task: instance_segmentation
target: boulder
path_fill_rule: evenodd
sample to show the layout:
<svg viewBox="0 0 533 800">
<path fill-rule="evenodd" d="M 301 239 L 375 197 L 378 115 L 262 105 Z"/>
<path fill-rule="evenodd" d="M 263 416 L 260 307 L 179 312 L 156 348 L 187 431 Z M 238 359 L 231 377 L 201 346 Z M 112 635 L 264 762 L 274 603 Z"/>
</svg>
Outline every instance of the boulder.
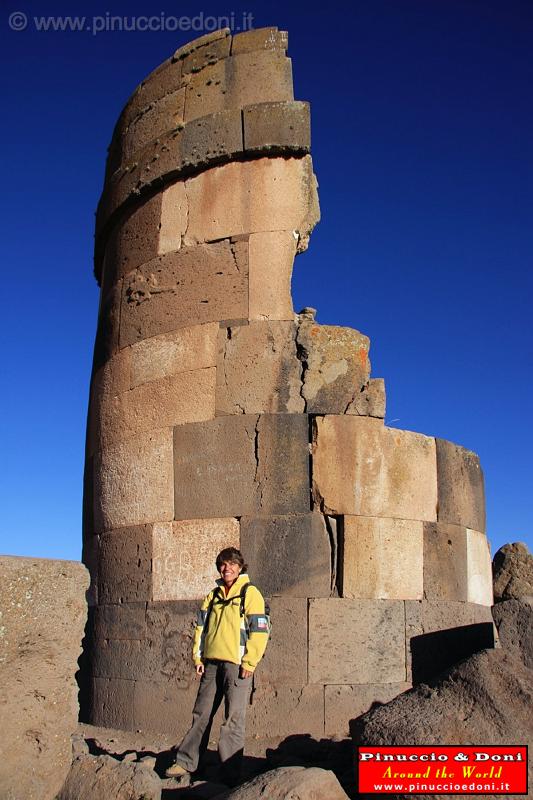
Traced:
<svg viewBox="0 0 533 800">
<path fill-rule="evenodd" d="M 493 576 L 494 598 L 495 602 L 514 598 L 533 597 L 533 556 L 529 551 L 527 545 L 521 542 L 517 542 L 503 545 L 496 553 L 493 560 Z"/>
<path fill-rule="evenodd" d="M 78 688 L 75 677 L 87 613 L 85 593 L 89 585 L 89 574 L 82 563 L 31 558 L 1 557 L 0 562 L 0 702 L 2 721 L 0 733 L 0 796 L 5 800 L 52 800 L 60 789 L 70 768 L 72 756 L 71 734 L 76 731 L 78 714 Z"/>
<path fill-rule="evenodd" d="M 57 800 L 112 800 L 161 800 L 161 782 L 159 778 L 150 766 L 144 763 L 136 763 L 129 760 L 119 761 L 107 755 L 100 756 L 80 755 L 73 763 L 64 785 L 57 797 Z"/>
<path fill-rule="evenodd" d="M 514 653 L 501 649 L 483 651 L 472 656 L 428 684 L 421 684 L 384 705 L 370 711 L 356 721 L 354 733 L 358 744 L 380 746 L 451 744 L 456 745 L 481 744 L 486 745 L 533 744 L 533 730 L 531 722 L 531 709 L 533 702 L 533 671 L 527 668 Z M 401 796 L 423 799 L 435 796 L 418 794 Z M 529 786 L 533 779 L 533 763 L 529 764 Z M 456 795 L 456 798 L 466 798 L 471 795 Z"/>
<path fill-rule="evenodd" d="M 502 647 L 522 660 L 526 667 L 533 670 L 533 600 L 520 601 L 515 599 L 511 599 L 496 604 L 493 608 L 492 613 L 498 632 L 499 639 Z"/>
<path fill-rule="evenodd" d="M 311 768 L 298 766 L 278 768 L 262 774 L 256 777 L 230 792 L 219 796 L 214 800 L 262 800 L 266 798 L 270 800 L 347 800 L 347 796 L 333 772 L 315 767 Z"/>
</svg>

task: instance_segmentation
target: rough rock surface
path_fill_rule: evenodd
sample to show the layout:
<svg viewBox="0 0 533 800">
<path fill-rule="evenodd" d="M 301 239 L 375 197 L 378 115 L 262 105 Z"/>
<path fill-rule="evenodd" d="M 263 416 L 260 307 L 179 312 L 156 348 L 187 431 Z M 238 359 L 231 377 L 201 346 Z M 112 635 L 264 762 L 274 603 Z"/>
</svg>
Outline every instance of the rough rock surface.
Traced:
<svg viewBox="0 0 533 800">
<path fill-rule="evenodd" d="M 533 744 L 533 728 L 531 720 L 531 709 L 533 701 L 533 673 L 513 654 L 502 649 L 480 652 L 460 663 L 428 685 L 422 684 L 385 705 L 370 711 L 358 720 L 355 727 L 359 744 L 378 746 L 382 745 L 395 746 L 399 745 L 464 744 L 505 745 L 510 743 Z M 529 764 L 529 786 L 533 779 L 533 762 Z M 418 794 L 416 798 L 429 798 L 435 796 Z M 460 799 L 470 795 L 455 795 Z"/>
<path fill-rule="evenodd" d="M 93 756 L 86 754 L 78 757 L 73 763 L 64 785 L 56 800 L 161 800 L 161 781 L 149 764 L 135 763 L 128 760 L 119 761 L 107 755 L 99 756 Z"/>
<path fill-rule="evenodd" d="M 346 800 L 348 796 L 343 790 L 333 772 L 317 768 L 291 767 L 283 767 L 260 775 L 234 790 L 221 796 L 214 800 L 262 800 L 266 798 L 270 800 Z"/>
<path fill-rule="evenodd" d="M 0 562 L 0 702 L 2 722 L 0 736 L 0 797 L 4 800 L 52 800 L 62 785 L 71 763 L 71 735 L 77 728 L 78 705 L 75 675 L 87 613 L 85 592 L 89 585 L 88 572 L 82 564 L 75 562 L 27 558 L 1 557 Z"/>
<path fill-rule="evenodd" d="M 521 601 L 514 599 L 496 603 L 492 612 L 502 647 L 519 657 L 528 669 L 533 669 L 533 599 Z"/>
<path fill-rule="evenodd" d="M 533 556 L 529 551 L 527 546 L 522 541 L 503 545 L 496 553 L 493 560 L 493 576 L 494 598 L 496 602 L 513 598 L 533 597 Z"/>
</svg>

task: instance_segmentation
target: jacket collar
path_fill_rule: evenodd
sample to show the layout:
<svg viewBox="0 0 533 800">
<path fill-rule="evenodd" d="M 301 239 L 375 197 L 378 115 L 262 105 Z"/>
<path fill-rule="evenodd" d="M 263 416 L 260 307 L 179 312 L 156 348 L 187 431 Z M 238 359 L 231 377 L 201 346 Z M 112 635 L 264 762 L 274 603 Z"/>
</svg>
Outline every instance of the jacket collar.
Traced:
<svg viewBox="0 0 533 800">
<path fill-rule="evenodd" d="M 250 582 L 250 579 L 248 573 L 241 573 L 235 582 L 230 589 L 227 596 L 228 598 L 236 596 L 240 594 L 240 591 L 243 585 Z M 221 588 L 224 594 L 224 582 L 221 578 L 216 580 L 216 585 Z"/>
</svg>

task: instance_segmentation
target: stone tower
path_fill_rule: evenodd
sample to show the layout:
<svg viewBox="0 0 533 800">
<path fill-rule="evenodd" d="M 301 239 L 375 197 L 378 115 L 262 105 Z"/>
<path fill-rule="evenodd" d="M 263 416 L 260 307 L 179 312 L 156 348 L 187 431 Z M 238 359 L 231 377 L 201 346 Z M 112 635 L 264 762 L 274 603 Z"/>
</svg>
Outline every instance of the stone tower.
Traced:
<svg viewBox="0 0 533 800">
<path fill-rule="evenodd" d="M 286 33 L 270 28 L 231 35 L 227 29 L 207 35 L 178 50 L 137 88 L 118 119 L 109 152 L 105 184 L 97 213 L 95 267 L 101 295 L 91 388 L 85 481 L 84 560 L 92 575 L 91 722 L 181 734 L 188 725 L 197 685 L 190 661 L 191 633 L 198 600 L 213 586 L 215 554 L 226 545 L 242 547 L 252 579 L 272 601 L 273 637 L 259 672 L 248 724 L 249 735 L 279 737 L 294 733 L 337 734 L 376 700 L 389 700 L 422 674 L 421 644 L 437 632 L 477 631 L 491 619 L 491 567 L 485 531 L 483 480 L 477 456 L 449 442 L 385 426 L 384 381 L 370 378 L 369 338 L 352 329 L 316 324 L 311 308 L 295 316 L 290 291 L 294 255 L 304 250 L 319 215 L 316 182 L 310 158 L 309 104 L 294 100 Z"/>
</svg>

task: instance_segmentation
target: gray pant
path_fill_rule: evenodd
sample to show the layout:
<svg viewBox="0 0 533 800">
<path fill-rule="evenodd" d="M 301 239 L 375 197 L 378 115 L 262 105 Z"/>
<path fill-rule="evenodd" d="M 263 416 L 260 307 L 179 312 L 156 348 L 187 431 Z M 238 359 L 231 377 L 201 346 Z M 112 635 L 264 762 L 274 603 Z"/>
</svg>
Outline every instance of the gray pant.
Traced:
<svg viewBox="0 0 533 800">
<path fill-rule="evenodd" d="M 200 758 L 207 748 L 212 722 L 223 698 L 225 702 L 225 719 L 220 730 L 218 752 L 227 777 L 231 779 L 238 779 L 240 773 L 244 748 L 246 708 L 252 685 L 252 676 L 244 679 L 239 678 L 239 665 L 225 661 L 207 661 L 205 665 L 193 711 L 193 719 L 191 727 L 179 746 L 176 755 L 176 762 L 190 772 L 196 771 Z"/>
</svg>

